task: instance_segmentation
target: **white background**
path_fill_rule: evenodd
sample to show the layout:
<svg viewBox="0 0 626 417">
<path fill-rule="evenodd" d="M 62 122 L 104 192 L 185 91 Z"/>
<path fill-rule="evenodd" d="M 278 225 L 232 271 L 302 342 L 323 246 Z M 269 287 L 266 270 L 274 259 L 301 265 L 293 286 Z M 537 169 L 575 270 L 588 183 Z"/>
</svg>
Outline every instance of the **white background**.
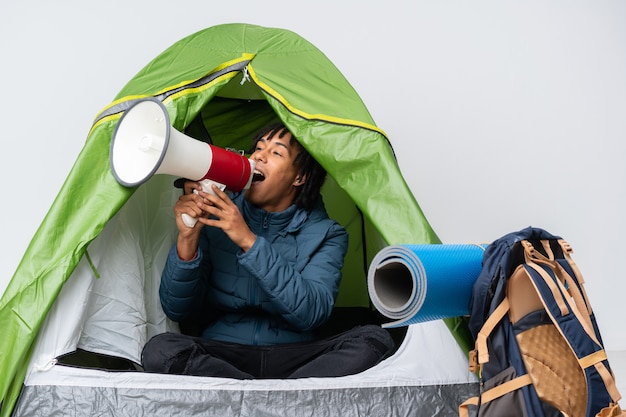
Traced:
<svg viewBox="0 0 626 417">
<path fill-rule="evenodd" d="M 0 293 L 4 290 L 83 146 L 93 118 L 144 65 L 176 41 L 208 26 L 237 22 L 290 29 L 313 43 L 331 59 L 355 87 L 377 123 L 390 137 L 404 175 L 432 225 L 444 243 L 490 242 L 507 233 L 532 225 L 565 237 L 575 249 L 574 257 L 586 277 L 587 287 L 608 350 L 626 350 L 624 249 L 626 198 L 626 2 L 617 0 L 445 1 L 408 0 L 404 1 L 217 1 L 109 0 L 105 2 L 29 0 L 0 3 L 0 57 L 2 149 L 0 153 L 0 178 L 4 178 L 0 222 Z"/>
</svg>

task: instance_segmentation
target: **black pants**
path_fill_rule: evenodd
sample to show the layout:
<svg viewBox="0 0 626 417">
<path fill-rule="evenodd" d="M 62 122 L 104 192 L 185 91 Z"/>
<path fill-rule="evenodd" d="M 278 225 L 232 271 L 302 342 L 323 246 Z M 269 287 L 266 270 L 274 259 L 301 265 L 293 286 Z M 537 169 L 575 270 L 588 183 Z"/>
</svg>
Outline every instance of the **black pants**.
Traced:
<svg viewBox="0 0 626 417">
<path fill-rule="evenodd" d="M 174 333 L 166 333 L 155 336 L 146 344 L 142 353 L 142 363 L 145 371 L 159 373 L 223 377 L 240 379 L 273 378 L 332 377 L 354 374 L 370 368 L 392 353 L 394 346 L 392 339 L 386 330 L 374 325 L 357 326 L 348 331 L 329 338 L 312 342 L 266 346 L 254 346 L 210 340 Z"/>
</svg>

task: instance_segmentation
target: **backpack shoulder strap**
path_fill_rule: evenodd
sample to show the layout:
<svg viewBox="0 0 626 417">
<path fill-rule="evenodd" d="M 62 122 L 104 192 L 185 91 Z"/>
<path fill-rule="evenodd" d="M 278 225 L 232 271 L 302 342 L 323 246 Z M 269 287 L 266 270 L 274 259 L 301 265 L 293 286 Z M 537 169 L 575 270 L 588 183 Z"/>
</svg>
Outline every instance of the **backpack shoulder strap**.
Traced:
<svg viewBox="0 0 626 417">
<path fill-rule="evenodd" d="M 487 344 L 487 340 L 493 330 L 507 314 L 510 308 L 508 297 L 505 297 L 495 310 L 490 315 L 479 332 L 476 339 L 476 353 L 478 364 L 483 364 L 489 362 L 489 354 Z"/>
</svg>

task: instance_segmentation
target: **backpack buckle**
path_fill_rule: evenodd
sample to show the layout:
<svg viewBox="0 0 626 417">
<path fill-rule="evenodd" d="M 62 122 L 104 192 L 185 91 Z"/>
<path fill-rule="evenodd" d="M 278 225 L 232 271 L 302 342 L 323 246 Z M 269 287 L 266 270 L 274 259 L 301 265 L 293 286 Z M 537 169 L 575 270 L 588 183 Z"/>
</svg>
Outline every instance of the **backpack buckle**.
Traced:
<svg viewBox="0 0 626 417">
<path fill-rule="evenodd" d="M 478 352 L 476 349 L 469 351 L 468 356 L 469 360 L 469 364 L 468 368 L 471 373 L 475 373 L 478 369 L 479 366 L 478 361 Z"/>
<path fill-rule="evenodd" d="M 535 251 L 535 250 L 534 246 L 530 242 L 526 240 L 522 240 L 521 243 L 527 256 L 532 257 L 530 258 L 534 257 Z"/>
<path fill-rule="evenodd" d="M 572 254 L 573 253 L 573 249 L 569 243 L 562 239 L 559 239 L 558 242 L 564 252 L 568 254 Z"/>
</svg>

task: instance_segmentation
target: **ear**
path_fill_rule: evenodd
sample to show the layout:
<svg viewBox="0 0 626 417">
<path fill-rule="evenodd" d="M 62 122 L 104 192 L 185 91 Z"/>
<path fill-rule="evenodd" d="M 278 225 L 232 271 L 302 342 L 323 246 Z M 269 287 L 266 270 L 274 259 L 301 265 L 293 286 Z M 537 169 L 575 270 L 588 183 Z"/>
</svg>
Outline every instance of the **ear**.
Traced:
<svg viewBox="0 0 626 417">
<path fill-rule="evenodd" d="M 292 185 L 297 187 L 303 185 L 306 181 L 306 175 L 302 176 L 303 175 L 298 175 L 294 180 L 294 181 L 292 184 Z"/>
</svg>

